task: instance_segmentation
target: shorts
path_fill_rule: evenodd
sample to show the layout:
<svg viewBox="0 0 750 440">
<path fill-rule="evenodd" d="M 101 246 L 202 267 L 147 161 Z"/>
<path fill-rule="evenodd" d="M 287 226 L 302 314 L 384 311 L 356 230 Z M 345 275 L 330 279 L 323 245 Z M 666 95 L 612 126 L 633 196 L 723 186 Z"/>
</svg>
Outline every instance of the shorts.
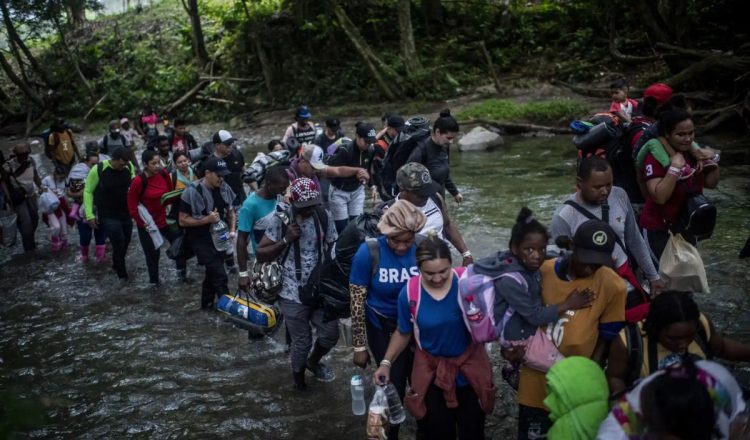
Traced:
<svg viewBox="0 0 750 440">
<path fill-rule="evenodd" d="M 348 220 L 349 218 L 358 216 L 363 213 L 365 197 L 364 185 L 351 192 L 341 190 L 332 185 L 330 188 L 329 199 L 329 209 L 333 215 L 334 221 Z"/>
</svg>

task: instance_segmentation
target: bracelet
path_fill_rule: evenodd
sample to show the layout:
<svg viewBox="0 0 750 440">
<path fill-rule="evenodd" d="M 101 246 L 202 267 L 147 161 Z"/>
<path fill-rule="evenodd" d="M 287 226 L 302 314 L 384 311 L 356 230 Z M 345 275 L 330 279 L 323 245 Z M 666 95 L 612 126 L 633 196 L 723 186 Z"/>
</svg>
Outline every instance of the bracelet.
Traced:
<svg viewBox="0 0 750 440">
<path fill-rule="evenodd" d="M 249 272 L 247 271 L 240 271 L 238 274 L 239 277 L 249 277 Z"/>
<path fill-rule="evenodd" d="M 467 258 L 472 256 L 472 254 L 470 250 L 467 250 L 461 254 L 463 258 Z"/>
<path fill-rule="evenodd" d="M 719 153 L 715 153 L 715 156 L 711 159 L 718 164 L 720 160 L 720 155 Z"/>
<path fill-rule="evenodd" d="M 676 177 L 680 177 L 681 175 L 681 169 L 673 166 L 670 166 L 668 170 L 668 174 L 670 174 Z"/>
<path fill-rule="evenodd" d="M 361 347 L 354 347 L 354 351 L 355 353 L 359 352 L 363 352 L 367 351 L 367 347 L 363 346 Z"/>
<path fill-rule="evenodd" d="M 392 362 L 387 359 L 384 359 L 380 362 L 380 366 L 383 367 L 391 368 L 392 364 L 390 363 Z"/>
</svg>

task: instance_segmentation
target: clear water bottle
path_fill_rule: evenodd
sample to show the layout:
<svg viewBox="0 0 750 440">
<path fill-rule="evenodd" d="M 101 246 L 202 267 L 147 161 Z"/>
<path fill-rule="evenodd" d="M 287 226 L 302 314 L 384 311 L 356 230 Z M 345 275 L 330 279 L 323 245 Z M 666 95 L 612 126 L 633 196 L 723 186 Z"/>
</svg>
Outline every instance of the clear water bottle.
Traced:
<svg viewBox="0 0 750 440">
<path fill-rule="evenodd" d="M 389 423 L 392 425 L 397 425 L 403 422 L 406 417 L 404 409 L 399 395 L 396 388 L 392 383 L 388 383 L 383 388 L 385 392 L 387 399 L 389 411 Z"/>
<path fill-rule="evenodd" d="M 473 296 L 469 295 L 466 298 L 469 303 L 469 307 L 466 313 L 468 320 L 474 322 L 480 321 L 482 318 L 482 314 L 480 309 L 475 305 Z"/>
<path fill-rule="evenodd" d="M 220 220 L 211 226 L 211 234 L 214 246 L 220 252 L 225 252 L 229 247 L 230 240 L 228 227 L 227 227 L 226 223 Z"/>
<path fill-rule="evenodd" d="M 364 415 L 366 411 L 366 407 L 364 395 L 364 385 L 362 377 L 359 375 L 354 375 L 351 380 L 352 407 L 352 411 L 354 415 Z"/>
</svg>

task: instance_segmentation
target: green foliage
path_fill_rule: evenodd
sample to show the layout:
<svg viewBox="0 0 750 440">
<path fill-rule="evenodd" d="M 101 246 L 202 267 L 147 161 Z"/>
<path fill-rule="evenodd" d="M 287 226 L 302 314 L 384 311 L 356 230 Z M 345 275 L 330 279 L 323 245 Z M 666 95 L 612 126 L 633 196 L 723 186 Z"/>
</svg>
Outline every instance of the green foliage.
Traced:
<svg viewBox="0 0 750 440">
<path fill-rule="evenodd" d="M 544 124 L 557 124 L 571 120 L 589 112 L 588 106 L 580 102 L 569 99 L 558 99 L 547 101 L 521 104 L 506 100 L 490 99 L 480 103 L 469 106 L 458 112 L 458 118 L 463 120 L 476 118 L 512 122 L 526 122 Z"/>
<path fill-rule="evenodd" d="M 0 438 L 5 439 L 21 438 L 16 433 L 42 427 L 45 421 L 44 410 L 40 404 L 22 398 L 9 390 L 0 392 Z"/>
</svg>

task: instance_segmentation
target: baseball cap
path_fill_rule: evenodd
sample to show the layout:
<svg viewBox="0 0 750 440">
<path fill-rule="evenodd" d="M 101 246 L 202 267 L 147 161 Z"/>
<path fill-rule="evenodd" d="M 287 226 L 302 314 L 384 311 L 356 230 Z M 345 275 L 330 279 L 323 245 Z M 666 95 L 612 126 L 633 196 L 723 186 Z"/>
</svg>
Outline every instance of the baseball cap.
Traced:
<svg viewBox="0 0 750 440">
<path fill-rule="evenodd" d="M 213 172 L 222 177 L 224 177 L 230 174 L 230 171 L 229 171 L 225 161 L 214 156 L 211 156 L 207 161 L 205 166 L 205 170 Z"/>
<path fill-rule="evenodd" d="M 650 97 L 655 99 L 658 105 L 663 105 L 671 99 L 673 94 L 673 89 L 666 84 L 662 83 L 655 83 L 646 88 L 643 93 L 643 98 Z"/>
<path fill-rule="evenodd" d="M 226 145 L 230 145 L 235 142 L 236 139 L 232 136 L 230 132 L 226 130 L 220 130 L 214 134 L 212 140 L 215 145 L 220 143 Z"/>
<path fill-rule="evenodd" d="M 574 252 L 578 261 L 585 264 L 605 265 L 611 267 L 613 266 L 613 261 L 612 254 L 616 243 L 614 231 L 609 224 L 600 220 L 593 219 L 585 222 L 579 226 L 574 235 L 573 240 L 575 248 Z"/>
<path fill-rule="evenodd" d="M 303 208 L 322 204 L 322 198 L 317 184 L 312 180 L 305 177 L 301 177 L 292 181 L 290 186 L 291 202 L 293 207 L 298 208 Z"/>
<path fill-rule="evenodd" d="M 129 123 L 129 122 L 128 118 L 124 117 L 120 119 L 120 123 L 121 125 L 125 123 Z"/>
<path fill-rule="evenodd" d="M 327 165 L 323 162 L 324 153 L 321 147 L 313 144 L 305 144 L 302 153 L 302 158 L 308 161 L 313 168 L 317 170 L 321 170 L 327 168 Z"/>
<path fill-rule="evenodd" d="M 312 115 L 307 106 L 303 105 L 297 108 L 295 116 L 300 119 L 308 119 L 312 117 Z"/>
<path fill-rule="evenodd" d="M 403 191 L 409 191 L 421 196 L 426 197 L 430 196 L 440 190 L 441 186 L 433 181 L 428 169 L 422 164 L 415 162 L 411 162 L 402 166 L 397 172 L 396 179 L 398 187 Z"/>
<path fill-rule="evenodd" d="M 375 143 L 376 139 L 376 135 L 377 133 L 373 125 L 365 122 L 359 122 L 356 126 L 356 133 L 359 137 L 364 138 L 367 143 L 371 144 Z"/>
<path fill-rule="evenodd" d="M 404 118 L 399 115 L 395 114 L 393 114 L 388 117 L 387 122 L 387 126 L 390 128 L 398 129 L 399 130 L 403 127 L 405 123 Z"/>
</svg>

